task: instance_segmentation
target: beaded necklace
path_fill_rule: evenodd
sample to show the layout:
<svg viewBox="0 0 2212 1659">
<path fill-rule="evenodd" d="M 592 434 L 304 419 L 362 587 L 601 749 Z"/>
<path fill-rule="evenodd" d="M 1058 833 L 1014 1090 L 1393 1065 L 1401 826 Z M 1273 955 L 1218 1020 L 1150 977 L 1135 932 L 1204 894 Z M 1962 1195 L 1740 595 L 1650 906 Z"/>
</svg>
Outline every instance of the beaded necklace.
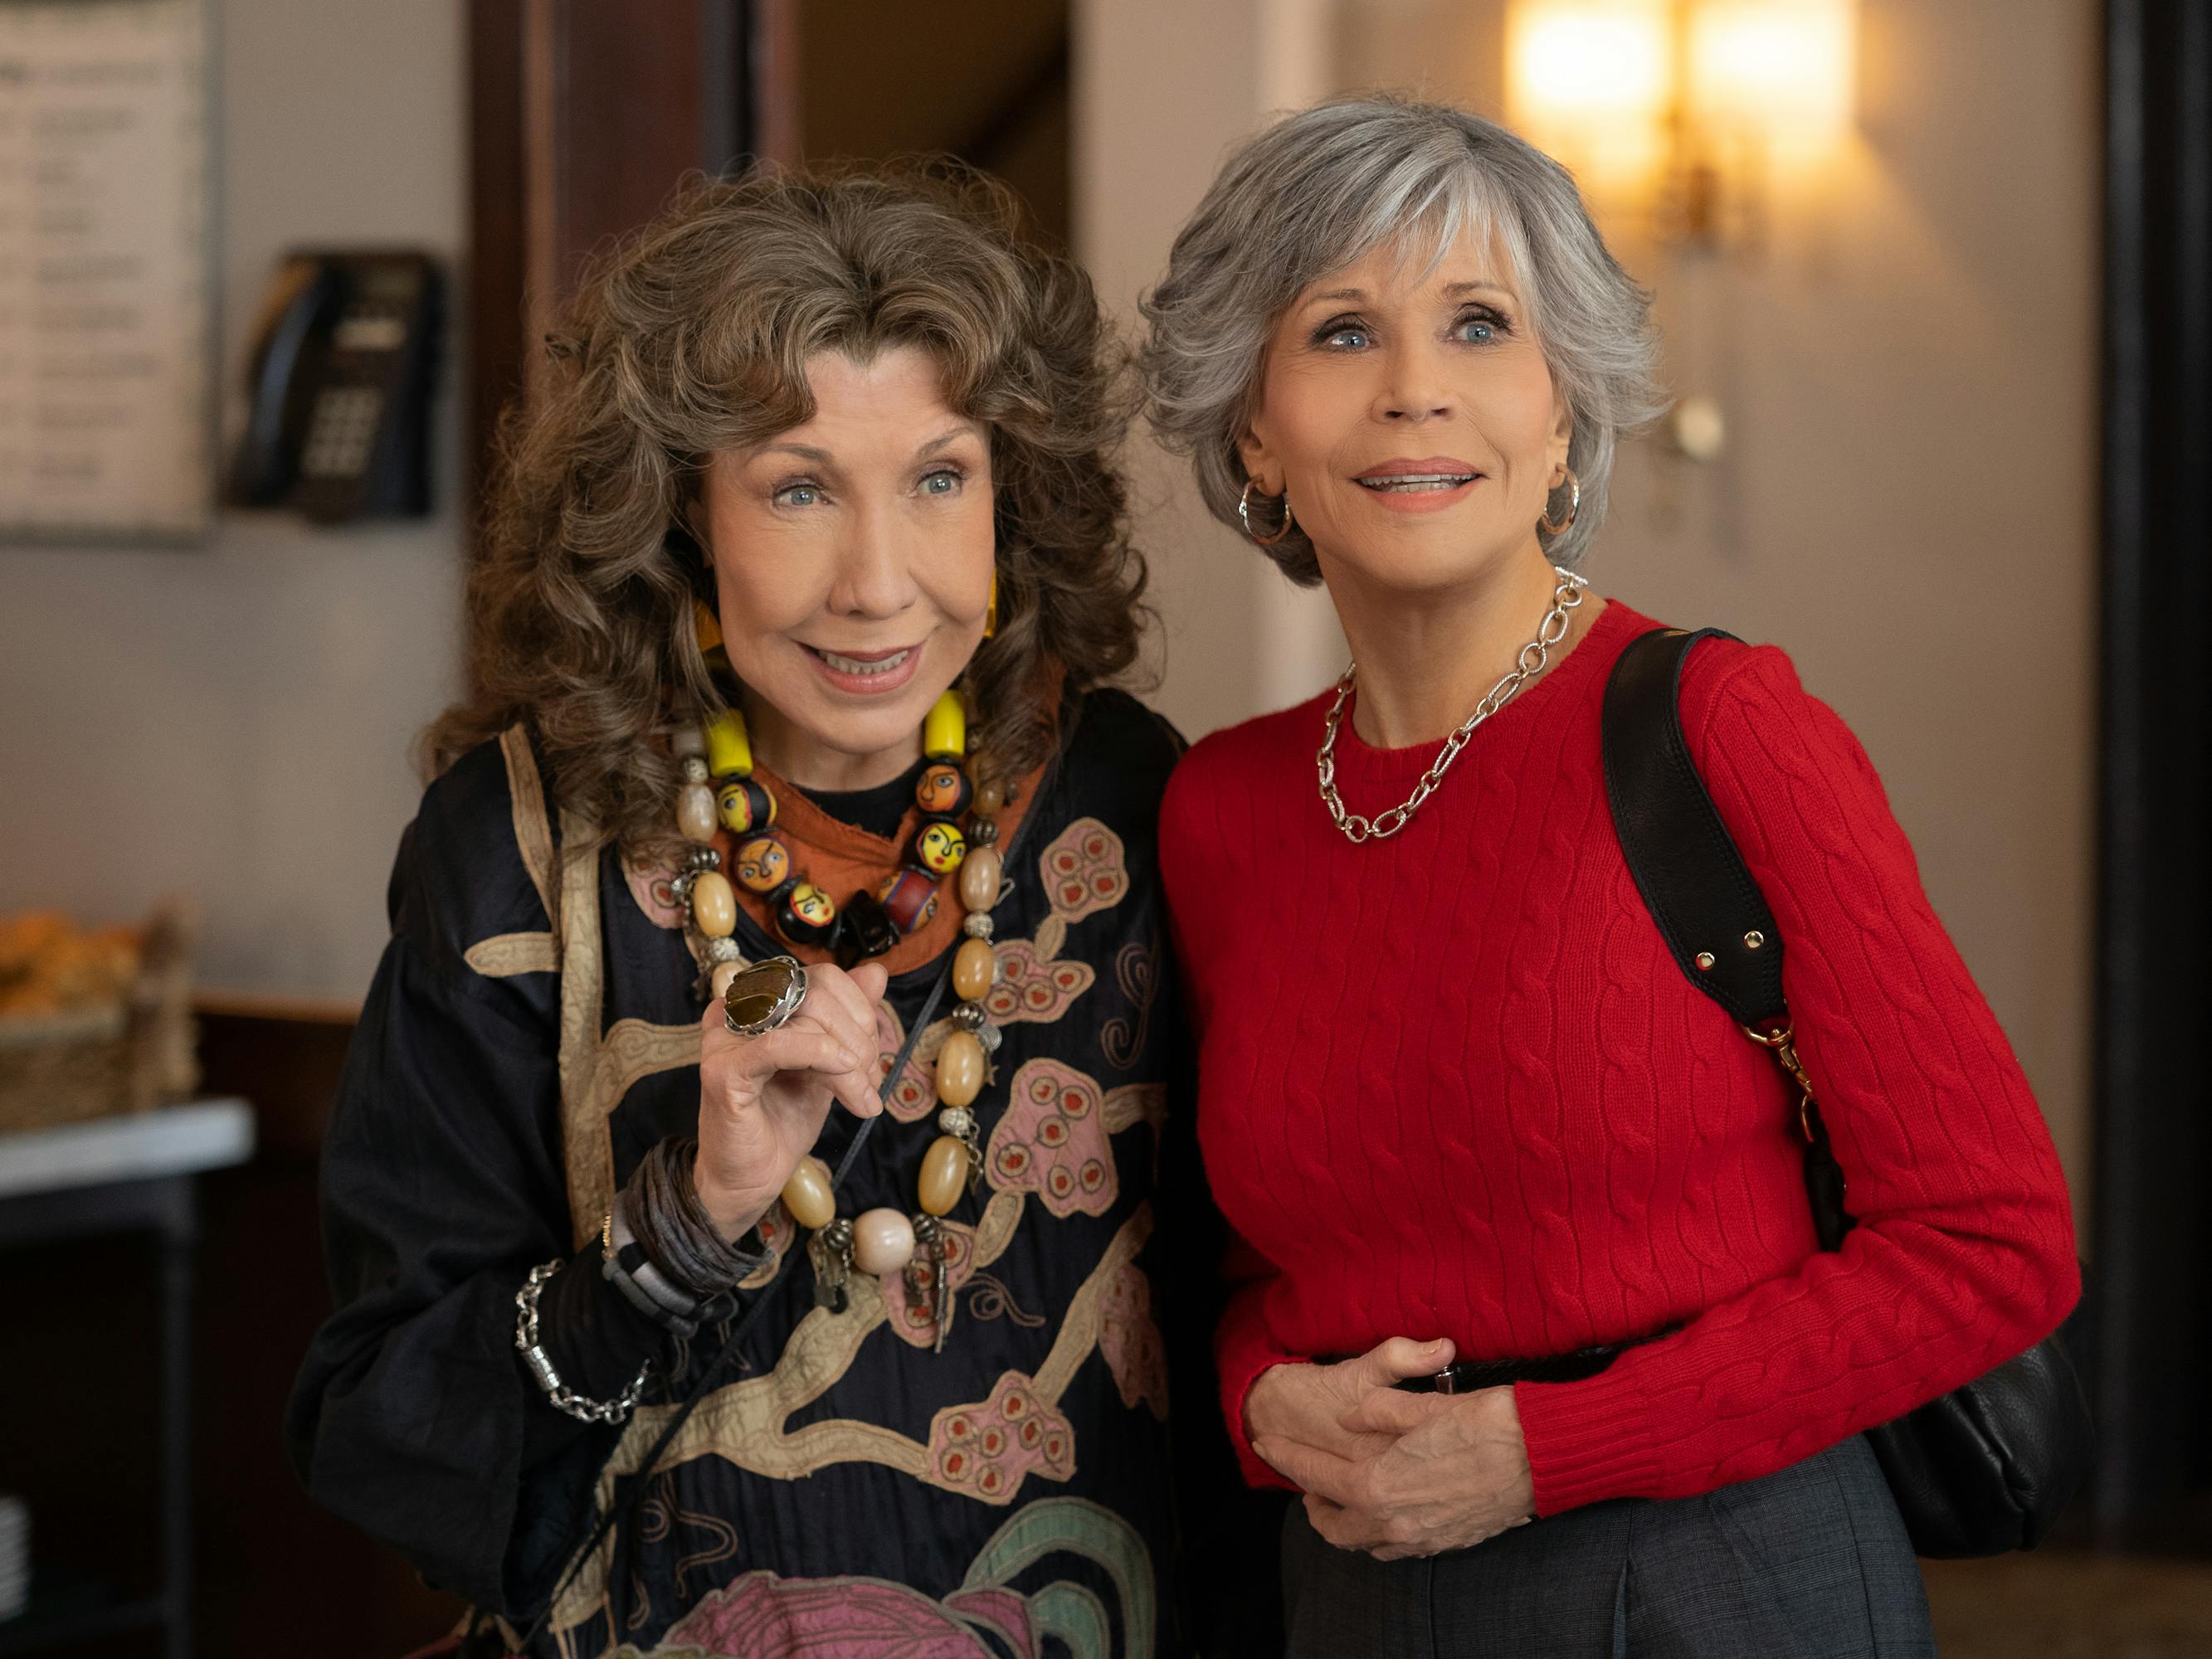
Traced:
<svg viewBox="0 0 2212 1659">
<path fill-rule="evenodd" d="M 957 693 L 947 690 L 928 713 L 922 739 L 927 763 L 915 787 L 923 817 L 904 850 L 905 862 L 872 895 L 863 887 L 840 908 L 793 867 L 790 847 L 775 831 L 775 794 L 756 778 L 743 714 L 728 707 L 701 729 L 678 728 L 671 744 L 683 767 L 676 820 L 690 848 L 672 885 L 685 911 L 687 928 L 704 940 L 705 991 L 718 1000 L 744 963 L 734 938 L 738 902 L 713 842 L 719 827 L 740 838 L 735 856 L 738 881 L 768 901 L 780 932 L 793 943 L 830 946 L 843 965 L 886 950 L 935 915 L 940 884 L 951 880 L 966 915 L 951 976 L 957 1002 L 934 1066 L 939 1132 L 922 1158 L 913 1217 L 881 1206 L 850 1218 L 838 1217 L 831 1170 L 811 1154 L 800 1161 L 780 1195 L 793 1221 L 810 1230 L 817 1304 L 843 1313 L 849 1273 L 901 1274 L 909 1313 L 932 1322 L 941 1351 L 953 1315 L 944 1217 L 981 1179 L 981 1153 L 972 1103 L 994 1079 L 993 1060 L 1003 1036 L 982 1007 L 999 975 L 990 913 L 1005 896 L 1003 860 L 994 844 L 1007 790 L 995 779 L 974 786 L 966 769 L 966 710 Z M 708 659 L 718 666 L 719 635 Z"/>
</svg>

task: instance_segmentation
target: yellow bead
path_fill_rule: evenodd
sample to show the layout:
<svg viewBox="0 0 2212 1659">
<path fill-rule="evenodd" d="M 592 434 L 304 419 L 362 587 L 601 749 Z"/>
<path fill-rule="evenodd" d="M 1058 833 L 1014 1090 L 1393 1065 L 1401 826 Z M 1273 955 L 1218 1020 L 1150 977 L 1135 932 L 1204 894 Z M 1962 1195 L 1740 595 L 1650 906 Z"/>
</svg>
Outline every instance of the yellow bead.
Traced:
<svg viewBox="0 0 2212 1659">
<path fill-rule="evenodd" d="M 737 709 L 726 709 L 714 717 L 705 727 L 708 761 L 710 775 L 718 778 L 732 775 L 748 775 L 754 770 L 748 732 L 743 715 Z"/>
<path fill-rule="evenodd" d="M 957 1029 L 947 1035 L 936 1060 L 935 1091 L 940 1104 L 963 1108 L 971 1103 L 981 1091 L 986 1070 L 986 1054 L 979 1039 L 971 1032 Z"/>
<path fill-rule="evenodd" d="M 957 882 L 959 898 L 964 910 L 973 913 L 988 913 L 997 902 L 1002 879 L 1002 858 L 993 847 L 976 847 L 969 848 L 959 869 Z"/>
<path fill-rule="evenodd" d="M 965 939 L 956 956 L 951 981 L 957 995 L 965 1001 L 979 1001 L 990 991 L 996 976 L 996 957 L 989 943 L 980 939 Z"/>
<path fill-rule="evenodd" d="M 957 760 L 964 757 L 966 747 L 966 719 L 964 708 L 957 694 L 949 689 L 939 697 L 926 716 L 923 738 L 924 756 L 932 760 Z"/>
<path fill-rule="evenodd" d="M 799 1224 L 817 1231 L 834 1218 L 836 1210 L 831 1171 L 821 1159 L 810 1156 L 801 1159 L 782 1188 L 781 1197 L 786 1209 Z"/>
<path fill-rule="evenodd" d="M 733 891 L 726 878 L 716 871 L 702 871 L 695 875 L 690 893 L 694 922 L 700 932 L 708 937 L 726 937 L 734 931 L 737 909 Z"/>
<path fill-rule="evenodd" d="M 918 1182 L 918 1200 L 921 1209 L 930 1216 L 945 1215 L 957 1201 L 969 1176 L 969 1152 L 963 1142 L 951 1136 L 939 1136 L 932 1145 L 925 1157 Z"/>
<path fill-rule="evenodd" d="M 717 808 L 714 793 L 705 783 L 687 783 L 682 787 L 678 798 L 677 817 L 679 831 L 688 841 L 702 845 L 711 842 L 714 838 L 717 822 Z"/>
</svg>

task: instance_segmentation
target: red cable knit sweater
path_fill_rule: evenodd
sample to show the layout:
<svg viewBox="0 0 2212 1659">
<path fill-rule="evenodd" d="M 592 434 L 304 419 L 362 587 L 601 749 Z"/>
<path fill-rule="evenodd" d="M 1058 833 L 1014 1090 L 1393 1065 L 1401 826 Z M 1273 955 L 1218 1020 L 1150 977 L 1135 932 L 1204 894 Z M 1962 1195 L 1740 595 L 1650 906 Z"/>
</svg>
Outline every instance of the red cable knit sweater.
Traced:
<svg viewBox="0 0 2212 1659">
<path fill-rule="evenodd" d="M 1611 823 L 1600 770 L 1600 697 L 1620 650 L 1653 623 L 1615 602 L 1561 663 L 1478 731 L 1445 782 L 1396 838 L 1353 848 L 1331 826 L 1314 786 L 1326 698 L 1211 736 L 1182 761 L 1164 806 L 1162 860 L 1201 1044 L 1200 1130 L 1215 1197 L 1251 1252 L 1218 1337 L 1225 1414 L 1251 1481 L 1283 1485 L 1245 1442 L 1242 1405 L 1254 1379 L 1271 1364 L 1364 1350 L 1388 1336 L 1451 1337 L 1463 1358 L 1536 1357 L 1681 1326 L 1589 1380 L 1516 1390 L 1540 1513 L 1618 1496 L 1684 1497 L 1770 1473 L 1952 1389 L 2049 1333 L 2080 1290 L 2068 1198 L 2048 1133 L 2010 1048 L 1922 892 L 1914 859 L 1866 755 L 1833 712 L 1803 691 L 1783 652 L 1713 641 L 1696 647 L 1681 685 L 1690 749 L 1786 939 L 1786 993 L 1860 1224 L 1837 1255 L 1815 1249 L 1788 1097 L 1772 1060 L 1683 979 L 1635 889 Z M 1437 750 L 1374 750 L 1346 720 L 1339 743 L 1339 787 L 1350 807 L 1371 814 L 1403 799 Z"/>
</svg>

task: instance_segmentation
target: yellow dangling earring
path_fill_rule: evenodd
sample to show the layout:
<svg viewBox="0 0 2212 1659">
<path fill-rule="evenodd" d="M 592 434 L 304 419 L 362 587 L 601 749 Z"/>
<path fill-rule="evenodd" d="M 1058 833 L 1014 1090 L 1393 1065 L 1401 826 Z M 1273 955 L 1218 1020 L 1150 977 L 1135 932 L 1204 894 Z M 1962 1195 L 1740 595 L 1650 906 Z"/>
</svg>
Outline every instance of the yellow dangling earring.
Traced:
<svg viewBox="0 0 2212 1659">
<path fill-rule="evenodd" d="M 987 641 L 994 638 L 997 631 L 999 618 L 999 580 L 995 568 L 992 577 L 988 611 L 982 637 Z"/>
<path fill-rule="evenodd" d="M 714 611 L 702 601 L 695 599 L 693 609 L 694 635 L 698 649 L 711 672 L 729 672 L 730 665 L 718 619 Z"/>
</svg>

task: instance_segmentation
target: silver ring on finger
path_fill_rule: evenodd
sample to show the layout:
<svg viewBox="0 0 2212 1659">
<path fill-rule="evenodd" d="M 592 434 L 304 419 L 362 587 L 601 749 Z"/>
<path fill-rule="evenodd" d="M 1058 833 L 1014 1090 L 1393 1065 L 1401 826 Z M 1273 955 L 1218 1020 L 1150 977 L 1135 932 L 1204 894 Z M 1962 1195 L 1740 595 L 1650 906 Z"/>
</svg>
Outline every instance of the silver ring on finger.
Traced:
<svg viewBox="0 0 2212 1659">
<path fill-rule="evenodd" d="M 794 958 L 786 955 L 766 959 L 744 969 L 732 978 L 722 997 L 726 1024 L 732 1034 L 745 1037 L 758 1037 L 783 1025 L 796 1014 L 806 999 L 808 986 L 807 969 Z"/>
</svg>

